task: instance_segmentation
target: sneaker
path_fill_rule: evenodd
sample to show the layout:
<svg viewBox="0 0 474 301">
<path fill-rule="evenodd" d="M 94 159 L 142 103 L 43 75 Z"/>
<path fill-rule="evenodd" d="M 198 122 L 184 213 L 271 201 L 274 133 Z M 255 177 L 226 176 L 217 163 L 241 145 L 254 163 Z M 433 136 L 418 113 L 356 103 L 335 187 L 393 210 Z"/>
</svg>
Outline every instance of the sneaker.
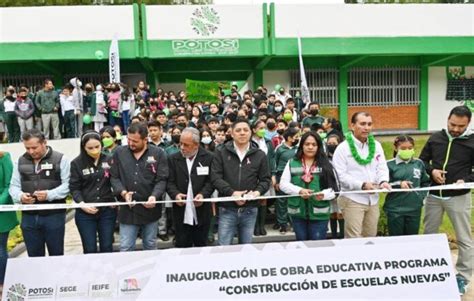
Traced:
<svg viewBox="0 0 474 301">
<path fill-rule="evenodd" d="M 459 292 L 461 296 L 465 294 L 467 292 L 468 288 L 468 281 L 462 276 L 458 274 L 457 276 L 456 274 L 456 278 L 458 286 Z"/>
<path fill-rule="evenodd" d="M 287 226 L 285 225 L 281 225 L 280 230 L 279 229 L 280 234 L 286 234 L 287 230 Z"/>
</svg>

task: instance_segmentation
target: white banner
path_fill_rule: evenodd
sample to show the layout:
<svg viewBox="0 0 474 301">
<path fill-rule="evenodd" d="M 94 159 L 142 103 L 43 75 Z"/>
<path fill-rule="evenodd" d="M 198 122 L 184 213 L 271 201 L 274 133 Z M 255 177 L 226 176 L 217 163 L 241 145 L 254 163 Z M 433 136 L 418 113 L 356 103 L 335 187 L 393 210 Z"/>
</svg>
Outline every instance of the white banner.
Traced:
<svg viewBox="0 0 474 301">
<path fill-rule="evenodd" d="M 111 83 L 120 83 L 120 61 L 119 50 L 118 41 L 116 36 L 115 35 L 111 42 L 109 52 L 109 79 Z"/>
<path fill-rule="evenodd" d="M 301 95 L 303 100 L 306 104 L 310 102 L 311 102 L 311 100 L 309 90 L 307 83 L 304 66 L 303 62 L 302 51 L 301 39 L 302 38 L 298 37 L 298 49 L 299 59 L 300 75 Z"/>
<path fill-rule="evenodd" d="M 101 299 L 154 300 L 189 299 L 196 300 L 265 299 L 294 300 L 298 299 L 329 300 L 460 300 L 446 235 L 429 235 L 337 240 L 314 241 L 181 249 L 73 256 L 9 259 L 2 300 L 32 300 L 36 299 L 59 300 L 90 300 Z"/>
</svg>

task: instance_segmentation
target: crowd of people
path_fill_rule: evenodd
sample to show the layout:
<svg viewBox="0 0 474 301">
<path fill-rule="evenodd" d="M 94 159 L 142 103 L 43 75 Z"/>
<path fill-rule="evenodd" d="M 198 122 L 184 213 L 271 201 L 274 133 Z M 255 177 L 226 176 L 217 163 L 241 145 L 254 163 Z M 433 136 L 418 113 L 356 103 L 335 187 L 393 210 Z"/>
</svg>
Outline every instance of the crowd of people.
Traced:
<svg viewBox="0 0 474 301">
<path fill-rule="evenodd" d="M 389 235 L 411 235 L 419 233 L 422 206 L 426 199 L 424 222 L 426 233 L 437 233 L 445 210 L 453 223 L 459 248 L 457 275 L 460 292 L 464 292 L 472 275 L 471 198 L 470 190 L 447 190 L 423 192 L 389 192 L 394 188 L 415 188 L 454 183 L 474 182 L 474 135 L 470 132 L 471 111 L 465 106 L 457 106 L 449 113 L 447 128 L 433 134 L 421 152 L 420 159 L 414 158 L 415 143 L 412 137 L 401 135 L 394 142 L 394 158 L 387 161 L 381 145 L 372 134 L 374 117 L 366 112 L 357 112 L 351 117 L 349 130 L 345 135 L 338 120 L 321 116 L 319 102 L 304 103 L 300 98 L 294 98 L 281 87 L 270 93 L 262 86 L 240 95 L 236 86 L 212 103 L 187 100 L 185 91 L 151 93 L 143 81 L 131 92 L 124 84 L 86 85 L 83 92 L 81 80 L 75 78 L 57 94 L 50 80 L 46 80 L 43 89 L 32 96 L 27 87 L 9 87 L 0 106 L 9 142 L 22 141 L 26 150 L 14 167 L 8 153 L 0 154 L 1 204 L 64 204 L 69 194 L 76 203 L 111 203 L 111 206 L 87 207 L 75 210 L 75 218 L 85 253 L 111 252 L 117 219 L 119 224 L 120 251 L 134 251 L 137 237 L 141 236 L 144 250 L 156 249 L 157 238 L 168 240 L 168 234 L 175 234 L 175 247 L 198 247 L 214 243 L 214 232 L 217 227 L 218 245 L 231 245 L 236 235 L 240 244 L 251 243 L 254 235 L 266 235 L 265 222 L 269 206 L 274 206 L 276 221 L 273 228 L 284 234 L 292 228 L 298 240 L 326 240 L 329 225 L 332 238 L 376 237 L 379 217 L 379 193 L 360 193 L 360 190 L 384 189 L 388 192 L 383 209 L 387 214 Z M 21 227 L 29 256 L 45 256 L 45 245 L 49 255 L 62 255 L 64 251 L 65 210 L 23 211 Z M 80 155 L 71 161 L 47 145 L 47 140 L 62 137 L 80 137 Z M 3 263 L 7 257 L 5 249 L 9 231 L 18 224 L 15 212 L 0 213 L 0 239 Z M 232 201 L 221 201 L 226 197 L 233 197 Z M 214 197 L 215 202 L 202 201 Z M 118 200 L 126 205 L 115 206 Z M 170 200 L 165 206 L 160 200 Z"/>
</svg>

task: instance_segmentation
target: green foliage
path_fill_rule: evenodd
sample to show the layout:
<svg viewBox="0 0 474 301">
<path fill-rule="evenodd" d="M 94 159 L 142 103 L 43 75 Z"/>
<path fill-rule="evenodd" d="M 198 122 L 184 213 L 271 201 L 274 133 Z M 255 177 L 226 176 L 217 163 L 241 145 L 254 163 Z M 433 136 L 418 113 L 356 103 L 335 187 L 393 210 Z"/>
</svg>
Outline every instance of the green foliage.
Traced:
<svg viewBox="0 0 474 301">
<path fill-rule="evenodd" d="M 0 0 L 0 7 L 10 7 L 33 6 L 60 6 L 83 5 L 130 5 L 135 3 L 140 4 L 152 4 L 167 5 L 176 4 L 176 1 L 170 0 Z"/>
</svg>

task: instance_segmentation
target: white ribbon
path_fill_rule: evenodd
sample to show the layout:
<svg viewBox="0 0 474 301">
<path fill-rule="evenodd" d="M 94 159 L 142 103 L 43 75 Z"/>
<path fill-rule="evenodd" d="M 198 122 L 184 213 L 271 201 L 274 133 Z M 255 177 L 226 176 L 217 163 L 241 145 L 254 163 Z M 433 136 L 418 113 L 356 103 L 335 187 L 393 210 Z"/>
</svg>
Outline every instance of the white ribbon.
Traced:
<svg viewBox="0 0 474 301">
<path fill-rule="evenodd" d="M 42 204 L 30 204 L 0 205 L 0 212 L 17 211 L 21 211 L 32 210 L 30 211 L 42 210 L 73 209 L 91 207 L 104 207 L 129 205 L 144 204 L 148 202 L 139 202 L 133 201 L 132 203 L 120 202 L 83 203 L 57 204 L 50 204 L 46 203 Z M 457 190 L 474 189 L 474 182 L 467 183 L 443 185 L 419 188 L 400 189 L 393 189 L 389 190 L 385 189 L 365 190 L 347 191 L 334 192 L 336 195 L 353 194 L 366 194 L 377 193 L 400 192 L 436 191 L 445 190 Z M 240 197 L 223 197 L 202 199 L 201 202 L 227 202 L 243 200 L 259 200 L 264 199 L 264 200 L 280 198 L 300 197 L 297 193 L 296 195 L 263 196 L 250 198 Z M 178 200 L 158 200 L 154 203 L 168 203 L 183 202 Z M 317 195 L 322 192 L 317 192 L 312 195 Z"/>
</svg>

